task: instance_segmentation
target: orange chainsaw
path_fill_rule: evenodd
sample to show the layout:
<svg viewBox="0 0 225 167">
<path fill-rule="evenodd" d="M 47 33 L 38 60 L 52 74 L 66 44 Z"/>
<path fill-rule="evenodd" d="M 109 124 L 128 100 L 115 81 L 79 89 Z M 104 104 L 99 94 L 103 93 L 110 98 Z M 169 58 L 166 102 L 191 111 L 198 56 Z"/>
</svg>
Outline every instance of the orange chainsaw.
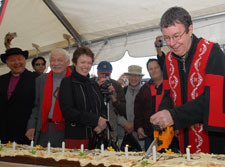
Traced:
<svg viewBox="0 0 225 167">
<path fill-rule="evenodd" d="M 153 146 L 156 146 L 157 149 L 155 150 L 160 151 L 162 149 L 167 149 L 171 143 L 174 136 L 174 130 L 172 126 L 167 127 L 164 129 L 158 125 L 153 125 L 153 131 L 154 139 L 153 141 L 146 152 L 146 158 L 152 151 Z"/>
</svg>

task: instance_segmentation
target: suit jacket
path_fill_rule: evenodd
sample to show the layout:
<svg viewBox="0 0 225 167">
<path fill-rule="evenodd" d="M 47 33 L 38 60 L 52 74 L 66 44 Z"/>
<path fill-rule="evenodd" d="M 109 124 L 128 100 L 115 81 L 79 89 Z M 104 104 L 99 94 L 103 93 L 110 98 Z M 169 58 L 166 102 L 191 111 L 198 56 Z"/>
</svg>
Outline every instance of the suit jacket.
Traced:
<svg viewBox="0 0 225 167">
<path fill-rule="evenodd" d="M 38 141 L 39 136 L 41 132 L 42 120 L 42 106 L 44 94 L 44 90 L 47 77 L 48 73 L 44 73 L 46 74 L 43 74 L 36 79 L 35 94 L 35 102 L 34 107 L 30 116 L 29 120 L 27 124 L 27 129 L 34 128 L 35 128 L 35 132 L 34 143 L 36 145 Z"/>
<path fill-rule="evenodd" d="M 20 78 L 10 98 L 11 99 L 8 99 L 7 92 L 10 80 L 11 74 L 11 72 L 8 73 L 0 76 L 0 107 L 1 105 L 0 116 L 1 119 L 0 124 L 0 140 L 4 143 L 5 143 L 9 141 L 15 141 L 16 143 L 23 144 L 29 144 L 29 141 L 25 136 L 27 122 L 30 116 L 32 109 L 34 105 L 35 89 L 35 75 L 31 72 L 25 69 L 25 70 L 20 76 Z"/>
</svg>

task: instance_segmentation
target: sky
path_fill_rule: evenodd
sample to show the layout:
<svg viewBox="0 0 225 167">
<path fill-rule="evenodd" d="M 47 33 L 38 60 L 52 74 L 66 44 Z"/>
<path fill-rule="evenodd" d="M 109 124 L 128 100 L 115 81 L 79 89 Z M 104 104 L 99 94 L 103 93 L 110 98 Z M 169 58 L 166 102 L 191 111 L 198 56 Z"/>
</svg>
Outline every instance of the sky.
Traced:
<svg viewBox="0 0 225 167">
<path fill-rule="evenodd" d="M 111 78 L 117 80 L 123 72 L 128 72 L 128 66 L 133 65 L 138 65 L 142 67 L 142 73 L 146 75 L 143 76 L 143 78 L 149 78 L 149 75 L 147 71 L 146 64 L 149 58 L 150 57 L 143 57 L 139 58 L 135 57 L 130 57 L 128 53 L 129 52 L 126 52 L 123 58 L 115 62 L 111 62 L 113 69 L 111 76 Z M 97 65 L 94 65 L 91 70 L 90 73 L 90 74 L 94 74 L 97 75 Z"/>
</svg>

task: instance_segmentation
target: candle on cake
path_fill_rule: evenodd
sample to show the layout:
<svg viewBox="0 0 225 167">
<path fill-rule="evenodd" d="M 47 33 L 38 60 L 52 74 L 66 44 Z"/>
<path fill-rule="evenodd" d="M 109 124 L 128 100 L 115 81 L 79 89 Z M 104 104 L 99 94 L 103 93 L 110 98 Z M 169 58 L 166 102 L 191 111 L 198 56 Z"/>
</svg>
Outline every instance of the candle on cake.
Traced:
<svg viewBox="0 0 225 167">
<path fill-rule="evenodd" d="M 16 144 L 14 140 L 13 145 L 13 150 L 14 152 L 16 148 Z"/>
<path fill-rule="evenodd" d="M 31 149 L 33 149 L 34 143 L 34 141 L 32 140 L 30 145 Z"/>
<path fill-rule="evenodd" d="M 48 149 L 48 154 L 50 154 L 50 149 L 51 145 L 49 141 L 47 145 Z"/>
<path fill-rule="evenodd" d="M 125 148 L 125 156 L 128 160 L 128 145 L 126 145 Z"/>
<path fill-rule="evenodd" d="M 62 145 L 62 153 L 66 152 L 65 151 L 65 142 L 63 140 Z"/>
<path fill-rule="evenodd" d="M 104 156 L 104 144 L 101 144 L 101 156 Z"/>
<path fill-rule="evenodd" d="M 153 161 L 156 162 L 156 146 L 154 146 L 152 147 L 153 157 Z"/>
<path fill-rule="evenodd" d="M 84 152 L 84 144 L 81 144 L 81 148 L 80 151 L 83 152 Z"/>
<path fill-rule="evenodd" d="M 191 148 L 190 144 L 186 149 L 186 154 L 188 162 L 189 161 L 191 160 L 190 153 L 190 146 Z"/>
</svg>

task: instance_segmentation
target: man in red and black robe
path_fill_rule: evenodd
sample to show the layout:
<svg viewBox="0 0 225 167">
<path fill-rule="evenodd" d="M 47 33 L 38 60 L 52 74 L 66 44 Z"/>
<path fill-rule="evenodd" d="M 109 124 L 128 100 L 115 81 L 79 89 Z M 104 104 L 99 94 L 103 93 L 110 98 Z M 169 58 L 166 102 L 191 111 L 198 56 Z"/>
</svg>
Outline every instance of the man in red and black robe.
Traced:
<svg viewBox="0 0 225 167">
<path fill-rule="evenodd" d="M 160 112 L 157 113 L 150 118 L 150 122 L 161 125 L 163 127 L 174 125 L 174 129 L 179 129 L 179 139 L 181 152 L 184 153 L 186 147 L 190 146 L 191 153 L 197 153 L 201 152 L 210 153 L 225 153 L 225 119 L 224 96 L 225 56 L 218 44 L 209 41 L 202 38 L 197 38 L 193 33 L 193 27 L 190 15 L 185 9 L 178 7 L 174 7 L 167 10 L 161 18 L 161 29 L 168 47 L 170 48 L 170 52 L 167 53 L 163 74 L 164 82 L 163 80 L 164 96 L 162 102 L 159 108 Z"/>
</svg>

